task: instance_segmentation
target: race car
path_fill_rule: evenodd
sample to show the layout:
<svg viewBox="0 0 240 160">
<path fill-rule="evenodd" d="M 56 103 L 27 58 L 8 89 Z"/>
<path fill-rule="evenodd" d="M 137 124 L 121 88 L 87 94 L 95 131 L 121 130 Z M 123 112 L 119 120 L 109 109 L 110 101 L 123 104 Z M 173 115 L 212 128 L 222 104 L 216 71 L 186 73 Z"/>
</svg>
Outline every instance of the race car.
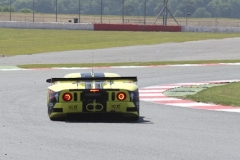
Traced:
<svg viewBox="0 0 240 160">
<path fill-rule="evenodd" d="M 125 120 L 137 121 L 139 118 L 139 95 L 137 83 L 137 77 L 122 77 L 115 73 L 95 73 L 90 72 L 86 73 L 71 73 L 66 75 L 62 78 L 50 78 L 45 81 L 52 84 L 47 88 L 47 99 L 48 115 L 51 120 L 66 120 L 72 117 L 78 118 L 91 116 L 94 117 L 118 117 Z"/>
</svg>

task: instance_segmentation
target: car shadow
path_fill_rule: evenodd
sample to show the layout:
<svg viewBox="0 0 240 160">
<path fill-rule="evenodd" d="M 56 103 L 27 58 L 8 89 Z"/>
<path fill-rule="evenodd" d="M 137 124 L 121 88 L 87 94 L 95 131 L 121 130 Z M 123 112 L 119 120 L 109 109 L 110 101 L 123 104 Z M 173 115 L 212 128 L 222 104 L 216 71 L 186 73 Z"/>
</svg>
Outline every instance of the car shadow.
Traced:
<svg viewBox="0 0 240 160">
<path fill-rule="evenodd" d="M 121 118 L 113 117 L 100 117 L 102 118 L 96 117 L 98 118 L 94 117 L 86 117 L 82 118 L 84 117 L 78 118 L 80 117 L 76 118 L 77 117 L 73 118 L 69 118 L 64 121 L 61 122 L 70 123 L 125 123 L 142 124 L 154 124 L 151 121 L 143 119 L 146 117 L 140 116 L 138 120 L 129 120 Z"/>
</svg>

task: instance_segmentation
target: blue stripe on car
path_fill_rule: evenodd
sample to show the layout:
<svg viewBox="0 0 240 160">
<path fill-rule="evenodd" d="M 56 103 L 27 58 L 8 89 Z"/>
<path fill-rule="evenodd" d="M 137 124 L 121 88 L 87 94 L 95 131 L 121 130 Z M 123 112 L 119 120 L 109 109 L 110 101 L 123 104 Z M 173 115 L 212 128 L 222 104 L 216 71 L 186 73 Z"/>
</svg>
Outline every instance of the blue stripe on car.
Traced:
<svg viewBox="0 0 240 160">
<path fill-rule="evenodd" d="M 94 77 L 105 77 L 104 73 L 94 73 Z"/>
<path fill-rule="evenodd" d="M 81 73 L 81 77 L 92 77 L 92 74 L 90 73 Z"/>
</svg>

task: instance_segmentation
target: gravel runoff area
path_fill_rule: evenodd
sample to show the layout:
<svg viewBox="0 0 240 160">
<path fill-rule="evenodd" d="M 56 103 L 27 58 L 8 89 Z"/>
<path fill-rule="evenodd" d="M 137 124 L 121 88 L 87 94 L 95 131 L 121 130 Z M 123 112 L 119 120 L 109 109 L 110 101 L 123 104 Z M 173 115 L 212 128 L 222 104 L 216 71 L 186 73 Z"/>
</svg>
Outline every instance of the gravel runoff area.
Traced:
<svg viewBox="0 0 240 160">
<path fill-rule="evenodd" d="M 42 53 L 30 55 L 23 55 L 8 57 L 0 57 L 0 66 L 7 65 L 36 64 L 44 64 L 67 63 L 92 63 L 92 54 L 94 63 L 115 62 L 137 62 L 160 61 L 166 61 L 199 60 L 221 60 L 240 59 L 240 54 L 236 54 L 240 51 L 240 38 L 227 38 L 229 39 L 213 40 L 195 41 L 180 43 L 169 43 L 153 45 L 138 46 L 120 47 L 110 48 L 106 49 L 86 50 L 76 50 L 70 51 L 54 52 Z M 116 53 L 120 56 L 115 56 Z"/>
</svg>

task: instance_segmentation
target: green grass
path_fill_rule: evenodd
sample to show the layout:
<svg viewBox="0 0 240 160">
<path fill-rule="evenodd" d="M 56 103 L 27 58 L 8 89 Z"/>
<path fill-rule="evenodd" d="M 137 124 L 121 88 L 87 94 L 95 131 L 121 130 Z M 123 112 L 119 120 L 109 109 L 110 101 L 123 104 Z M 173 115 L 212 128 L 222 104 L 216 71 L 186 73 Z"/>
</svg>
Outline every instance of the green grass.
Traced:
<svg viewBox="0 0 240 160">
<path fill-rule="evenodd" d="M 121 31 L 123 32 L 103 31 L 95 31 L 73 30 L 50 30 L 28 29 L 12 29 L 0 28 L 0 55 L 8 56 L 28 54 L 33 54 L 37 53 L 59 51 L 76 50 L 97 49 L 115 47 L 129 46 L 140 45 L 147 45 L 164 43 L 173 42 L 179 42 L 194 41 L 210 39 L 219 39 L 236 37 L 240 37 L 240 33 L 198 33 L 164 32 L 129 32 Z"/>
<path fill-rule="evenodd" d="M 206 64 L 223 63 L 240 63 L 240 60 L 206 60 L 204 61 L 172 61 L 154 62 L 130 62 L 112 63 L 94 63 L 94 67 L 115 66 L 141 66 L 158 65 L 168 65 L 185 64 Z M 90 63 L 80 63 L 78 64 L 32 64 L 22 65 L 18 65 L 18 67 L 23 68 L 44 68 L 61 67 L 92 67 L 92 64 Z"/>
<path fill-rule="evenodd" d="M 194 95 L 189 95 L 185 97 L 184 98 L 193 100 L 198 102 L 211 103 L 224 105 L 229 106 L 235 106 L 240 107 L 240 82 L 234 82 L 229 84 L 215 87 L 212 87 L 208 89 L 201 91 L 198 93 Z"/>
</svg>

